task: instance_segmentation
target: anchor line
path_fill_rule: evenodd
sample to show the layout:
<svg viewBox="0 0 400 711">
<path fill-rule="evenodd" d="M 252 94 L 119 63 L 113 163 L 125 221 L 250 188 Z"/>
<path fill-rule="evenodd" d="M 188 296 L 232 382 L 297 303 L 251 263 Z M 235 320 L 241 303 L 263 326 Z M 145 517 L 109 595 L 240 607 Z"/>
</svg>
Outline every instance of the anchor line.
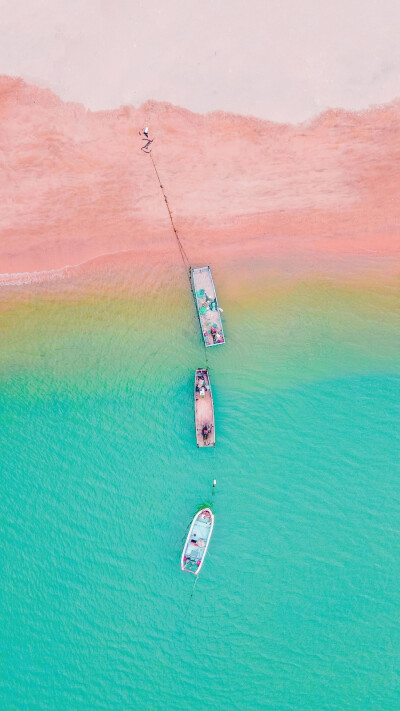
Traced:
<svg viewBox="0 0 400 711">
<path fill-rule="evenodd" d="M 172 214 L 164 188 L 162 183 L 153 157 L 150 151 L 149 153 L 158 182 L 163 195 L 166 207 L 168 211 L 169 216 L 172 228 L 177 241 L 178 246 L 184 266 L 187 271 L 190 287 L 193 296 L 195 299 L 191 278 L 191 266 L 186 252 L 183 246 L 174 222 Z M 203 338 L 203 343 L 205 354 L 205 358 L 208 369 L 209 365 L 208 359 L 207 350 Z"/>
<path fill-rule="evenodd" d="M 191 594 L 189 600 L 186 613 L 186 615 L 189 609 L 190 605 L 195 589 L 198 578 L 197 574 L 194 582 Z"/>
<path fill-rule="evenodd" d="M 189 279 L 190 277 L 190 263 L 184 248 L 181 241 L 177 230 L 174 223 L 171 210 L 169 206 L 168 200 L 157 169 L 155 162 L 151 153 L 150 152 L 150 157 L 155 171 L 160 188 L 163 194 L 164 199 L 168 212 L 171 223 L 178 245 L 180 252 L 184 265 L 189 271 Z"/>
</svg>

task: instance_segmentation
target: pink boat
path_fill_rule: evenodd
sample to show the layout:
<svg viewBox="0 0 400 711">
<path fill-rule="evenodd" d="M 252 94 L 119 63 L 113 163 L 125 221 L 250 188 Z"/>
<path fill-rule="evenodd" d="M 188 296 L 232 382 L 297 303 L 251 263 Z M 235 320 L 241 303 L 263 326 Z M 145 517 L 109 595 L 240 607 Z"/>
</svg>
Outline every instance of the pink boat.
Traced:
<svg viewBox="0 0 400 711">
<path fill-rule="evenodd" d="M 197 513 L 194 518 L 192 523 L 186 540 L 181 559 L 181 570 L 192 573 L 196 575 L 200 572 L 209 544 L 214 524 L 214 516 L 212 512 L 209 508 L 204 508 Z"/>
</svg>

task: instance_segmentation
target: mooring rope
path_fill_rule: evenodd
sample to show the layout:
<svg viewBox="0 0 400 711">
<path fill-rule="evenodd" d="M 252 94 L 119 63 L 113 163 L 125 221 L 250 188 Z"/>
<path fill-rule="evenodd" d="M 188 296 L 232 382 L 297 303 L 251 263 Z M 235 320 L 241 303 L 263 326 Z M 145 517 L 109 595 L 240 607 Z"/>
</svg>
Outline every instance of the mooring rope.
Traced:
<svg viewBox="0 0 400 711">
<path fill-rule="evenodd" d="M 183 263 L 187 272 L 191 291 L 195 299 L 195 296 L 192 285 L 191 276 L 191 266 L 186 252 L 183 246 L 174 222 L 172 214 L 164 188 L 153 157 L 151 151 L 146 151 L 150 156 L 160 189 L 161 189 L 168 212 L 170 220 L 177 242 Z M 206 364 L 209 368 L 207 349 L 203 338 L 203 343 L 204 347 Z"/>
<path fill-rule="evenodd" d="M 188 270 L 190 280 L 190 272 L 189 274 L 190 267 L 190 263 L 184 248 L 181 241 L 177 230 L 174 223 L 171 210 L 169 206 L 168 200 L 163 186 L 153 157 L 151 153 L 149 153 L 152 162 L 157 178 L 160 188 L 163 194 L 164 199 L 168 212 L 171 223 L 178 245 L 184 265 Z"/>
<path fill-rule="evenodd" d="M 194 582 L 191 594 L 189 600 L 186 612 L 186 615 L 189 609 L 190 605 L 195 589 L 198 578 L 198 575 L 196 575 L 196 578 Z"/>
</svg>

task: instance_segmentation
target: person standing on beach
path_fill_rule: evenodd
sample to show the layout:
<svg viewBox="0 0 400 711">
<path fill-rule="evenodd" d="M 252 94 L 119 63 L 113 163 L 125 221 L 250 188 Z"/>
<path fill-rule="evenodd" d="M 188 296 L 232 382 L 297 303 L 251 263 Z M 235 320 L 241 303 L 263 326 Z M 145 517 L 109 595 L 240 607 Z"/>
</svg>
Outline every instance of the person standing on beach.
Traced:
<svg viewBox="0 0 400 711">
<path fill-rule="evenodd" d="M 149 139 L 149 128 L 146 126 L 143 130 L 143 135 L 146 137 L 141 140 L 146 141 L 145 146 L 144 144 L 140 149 L 147 153 L 151 152 L 150 146 L 154 139 Z M 142 131 L 138 133 L 141 135 Z"/>
</svg>

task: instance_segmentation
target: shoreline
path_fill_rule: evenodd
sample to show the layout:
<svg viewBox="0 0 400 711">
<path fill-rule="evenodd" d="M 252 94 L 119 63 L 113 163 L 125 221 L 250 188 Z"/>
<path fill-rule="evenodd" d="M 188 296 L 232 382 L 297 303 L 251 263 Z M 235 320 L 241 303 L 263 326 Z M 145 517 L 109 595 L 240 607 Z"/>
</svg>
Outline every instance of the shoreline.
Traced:
<svg viewBox="0 0 400 711">
<path fill-rule="evenodd" d="M 160 260 L 172 265 L 176 260 L 175 245 L 163 199 L 149 158 L 141 152 L 139 130 L 147 119 L 156 138 L 153 153 L 180 236 L 194 265 L 261 261 L 267 267 L 282 264 L 282 270 L 310 268 L 314 271 L 347 271 L 355 265 L 375 261 L 375 270 L 393 272 L 400 253 L 400 216 L 396 201 L 400 190 L 400 176 L 396 168 L 400 154 L 400 104 L 396 103 L 363 112 L 329 111 L 305 124 L 294 126 L 216 112 L 200 116 L 190 111 L 151 101 L 139 109 L 125 106 L 122 110 L 94 112 L 61 101 L 50 91 L 27 85 L 23 80 L 1 77 L 0 82 L 0 106 L 3 116 L 3 139 L 0 145 L 5 167 L 0 183 L 1 204 L 0 283 L 54 279 L 113 255 L 135 255 L 137 268 L 148 267 Z"/>
</svg>

